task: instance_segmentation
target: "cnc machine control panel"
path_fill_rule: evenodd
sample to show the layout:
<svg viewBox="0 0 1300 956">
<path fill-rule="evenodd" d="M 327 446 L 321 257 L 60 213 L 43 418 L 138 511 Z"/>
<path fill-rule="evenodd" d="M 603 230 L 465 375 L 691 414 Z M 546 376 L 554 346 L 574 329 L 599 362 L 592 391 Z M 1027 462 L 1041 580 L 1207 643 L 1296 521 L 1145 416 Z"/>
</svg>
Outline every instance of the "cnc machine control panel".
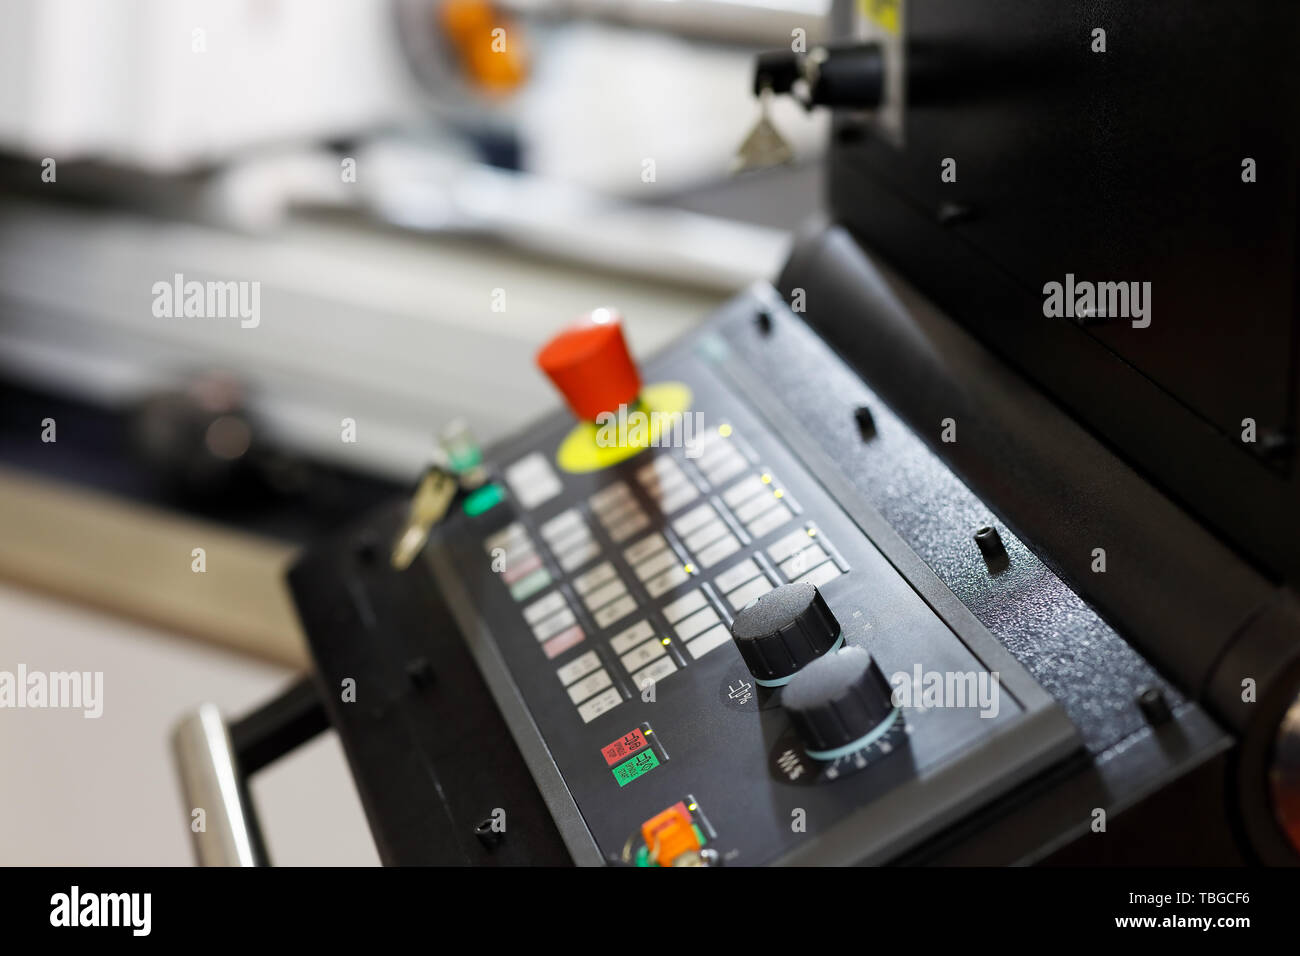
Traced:
<svg viewBox="0 0 1300 956">
<path fill-rule="evenodd" d="M 947 621 L 878 547 L 846 507 L 728 377 L 724 341 L 710 334 L 693 337 L 638 370 L 627 357 L 617 317 L 601 312 L 566 331 L 542 353 L 541 364 L 564 391 L 572 412 L 556 414 L 485 455 L 489 481 L 436 535 L 424 553 L 481 667 L 496 673 L 495 694 L 517 695 L 528 715 L 510 728 L 549 802 L 565 804 L 563 835 L 575 858 L 645 866 L 884 860 L 1078 746 L 1069 723 L 1013 660 L 983 660 L 994 643 L 975 621 Z M 1032 742 L 1011 754 L 993 744 L 1018 733 Z M 837 831 L 855 834 L 852 850 L 832 839 Z"/>
</svg>

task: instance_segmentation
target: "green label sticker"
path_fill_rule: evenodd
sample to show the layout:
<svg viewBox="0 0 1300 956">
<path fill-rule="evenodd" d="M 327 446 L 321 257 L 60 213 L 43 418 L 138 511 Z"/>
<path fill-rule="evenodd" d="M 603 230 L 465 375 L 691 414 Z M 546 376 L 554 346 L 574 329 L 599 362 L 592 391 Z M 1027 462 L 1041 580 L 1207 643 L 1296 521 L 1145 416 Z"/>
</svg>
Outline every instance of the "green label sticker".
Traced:
<svg viewBox="0 0 1300 956">
<path fill-rule="evenodd" d="M 621 788 L 659 765 L 659 760 L 653 750 L 648 749 L 614 768 L 612 772 Z"/>
</svg>

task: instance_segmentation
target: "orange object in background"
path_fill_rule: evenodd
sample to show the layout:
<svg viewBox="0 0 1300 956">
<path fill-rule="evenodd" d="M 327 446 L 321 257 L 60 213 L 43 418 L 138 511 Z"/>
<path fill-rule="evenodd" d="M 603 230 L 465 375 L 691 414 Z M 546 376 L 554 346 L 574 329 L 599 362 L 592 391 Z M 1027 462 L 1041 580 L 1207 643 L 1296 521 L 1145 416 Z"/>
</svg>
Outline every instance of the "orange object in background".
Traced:
<svg viewBox="0 0 1300 956">
<path fill-rule="evenodd" d="M 699 850 L 701 845 L 690 814 L 683 802 L 679 802 L 642 824 L 641 831 L 648 853 L 649 860 L 665 867 L 670 866 L 682 854 Z"/>
<path fill-rule="evenodd" d="M 527 62 L 522 41 L 522 31 L 488 0 L 443 0 L 438 11 L 439 22 L 461 66 L 466 79 L 471 85 L 491 94 L 507 94 L 522 85 L 527 75 Z"/>
<path fill-rule="evenodd" d="M 620 405 L 633 405 L 641 390 L 640 374 L 628 350 L 619 315 L 609 309 L 597 309 L 568 327 L 548 342 L 537 355 L 537 363 L 559 390 L 579 420 L 595 421 L 602 412 L 616 412 Z"/>
</svg>

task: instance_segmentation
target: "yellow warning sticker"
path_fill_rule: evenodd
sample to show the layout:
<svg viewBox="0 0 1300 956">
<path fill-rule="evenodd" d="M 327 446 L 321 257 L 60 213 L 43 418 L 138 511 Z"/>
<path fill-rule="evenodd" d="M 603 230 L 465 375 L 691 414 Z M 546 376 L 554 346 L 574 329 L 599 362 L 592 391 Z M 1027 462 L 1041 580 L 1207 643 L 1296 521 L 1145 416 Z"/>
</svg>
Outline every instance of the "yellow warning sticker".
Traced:
<svg viewBox="0 0 1300 956">
<path fill-rule="evenodd" d="M 901 8 L 904 0 L 859 0 L 859 6 L 863 15 L 872 23 L 891 34 L 898 35 L 900 31 L 901 21 Z"/>
</svg>

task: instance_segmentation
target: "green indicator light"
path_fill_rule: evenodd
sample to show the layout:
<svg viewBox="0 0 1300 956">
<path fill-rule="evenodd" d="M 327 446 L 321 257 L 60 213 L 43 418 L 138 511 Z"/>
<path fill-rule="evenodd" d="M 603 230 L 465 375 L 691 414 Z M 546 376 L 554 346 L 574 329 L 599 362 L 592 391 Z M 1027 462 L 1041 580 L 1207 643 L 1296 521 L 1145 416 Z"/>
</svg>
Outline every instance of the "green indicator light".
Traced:
<svg viewBox="0 0 1300 956">
<path fill-rule="evenodd" d="M 466 515 L 473 517 L 480 515 L 490 510 L 504 500 L 504 490 L 500 485 L 493 483 L 484 486 L 470 494 L 465 500 L 462 507 Z"/>
<path fill-rule="evenodd" d="M 658 758 L 654 751 L 648 749 L 614 768 L 612 772 L 621 788 L 659 765 Z"/>
</svg>

